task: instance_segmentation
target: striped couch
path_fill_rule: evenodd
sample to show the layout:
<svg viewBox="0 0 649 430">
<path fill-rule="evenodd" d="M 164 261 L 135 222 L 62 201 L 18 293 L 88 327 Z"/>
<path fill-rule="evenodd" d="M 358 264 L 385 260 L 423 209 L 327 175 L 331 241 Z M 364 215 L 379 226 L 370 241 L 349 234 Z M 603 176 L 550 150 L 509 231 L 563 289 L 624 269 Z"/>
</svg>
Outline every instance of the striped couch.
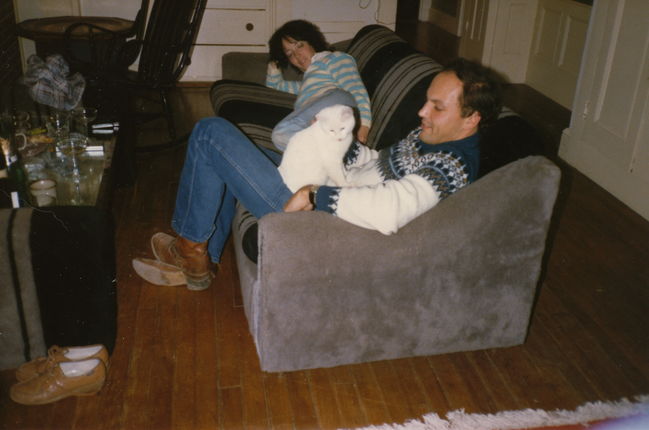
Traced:
<svg viewBox="0 0 649 430">
<path fill-rule="evenodd" d="M 505 108 L 497 122 L 482 134 L 480 179 L 390 236 L 359 228 L 320 211 L 269 215 L 257 220 L 241 206 L 232 227 L 245 311 L 263 371 L 285 371 L 395 358 L 516 345 L 524 342 L 540 271 L 546 236 L 560 177 L 557 167 L 542 156 L 531 156 L 541 148 L 529 123 Z M 373 123 L 368 139 L 370 146 L 379 149 L 389 146 L 419 125 L 418 110 L 423 105 L 427 86 L 441 67 L 436 61 L 419 53 L 389 29 L 374 24 L 361 29 L 345 49 L 355 58 L 371 100 Z M 258 145 L 272 148 L 270 136 L 273 126 L 291 111 L 295 97 L 263 86 L 266 57 L 262 54 L 234 53 L 224 56 L 224 77 L 250 75 L 251 64 L 256 64 L 254 82 L 226 79 L 215 82 L 210 92 L 215 113 L 235 123 Z"/>
</svg>

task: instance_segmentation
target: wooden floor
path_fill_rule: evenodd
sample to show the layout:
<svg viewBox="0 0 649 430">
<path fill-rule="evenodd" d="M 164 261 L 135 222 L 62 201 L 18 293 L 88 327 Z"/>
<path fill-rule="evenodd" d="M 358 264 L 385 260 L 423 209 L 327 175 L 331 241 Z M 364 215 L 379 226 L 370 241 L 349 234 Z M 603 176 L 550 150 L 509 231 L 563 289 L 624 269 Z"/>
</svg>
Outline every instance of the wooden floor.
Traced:
<svg viewBox="0 0 649 430">
<path fill-rule="evenodd" d="M 563 184 L 550 237 L 546 265 L 527 341 L 522 347 L 385 361 L 333 368 L 274 374 L 261 372 L 242 306 L 232 247 L 226 249 L 221 270 L 208 291 L 191 292 L 182 287 L 161 289 L 139 279 L 130 267 L 132 257 L 149 255 L 148 240 L 154 231 L 168 231 L 184 148 L 154 154 L 141 154 L 138 159 L 139 170 L 136 185 L 115 191 L 114 212 L 117 225 L 118 338 L 106 384 L 98 396 L 66 399 L 49 405 L 28 407 L 15 404 L 8 397 L 9 386 L 14 383 L 13 371 L 0 372 L 0 429 L 239 429 L 328 429 L 400 422 L 433 412 L 443 415 L 448 411 L 463 408 L 468 412 L 487 413 L 521 408 L 572 409 L 585 402 L 613 400 L 649 392 L 649 224 L 581 174 L 564 166 Z M 520 86 L 513 93 L 523 109 L 540 118 L 547 137 L 568 124 L 561 112 L 552 120 L 553 105 L 539 105 L 539 95 Z M 211 114 L 205 88 L 185 88 L 180 99 L 193 108 L 184 111 L 186 129 L 197 118 Z M 154 130 L 144 138 L 152 144 L 161 138 Z M 549 142 L 547 148 L 556 148 L 556 142 Z"/>
</svg>

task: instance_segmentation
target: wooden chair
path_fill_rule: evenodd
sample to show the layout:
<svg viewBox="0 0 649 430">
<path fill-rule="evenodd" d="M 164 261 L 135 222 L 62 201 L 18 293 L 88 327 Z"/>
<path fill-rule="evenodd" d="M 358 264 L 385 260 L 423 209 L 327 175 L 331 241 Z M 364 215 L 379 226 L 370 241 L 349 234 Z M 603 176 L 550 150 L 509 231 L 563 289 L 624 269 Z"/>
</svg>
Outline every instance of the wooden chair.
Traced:
<svg viewBox="0 0 649 430">
<path fill-rule="evenodd" d="M 123 97 L 132 95 L 134 91 L 144 90 L 148 96 L 152 93 L 156 96 L 148 99 L 160 105 L 160 110 L 155 112 L 131 111 L 129 116 L 139 123 L 162 117 L 166 119 L 171 142 L 147 148 L 149 150 L 168 147 L 175 142 L 182 141 L 187 137 L 177 138 L 172 109 L 169 100 L 169 93 L 175 86 L 184 71 L 191 61 L 191 49 L 198 32 L 207 0 L 154 0 L 145 28 L 144 23 L 150 0 L 142 0 L 142 5 L 133 25 L 133 38 L 119 45 L 109 45 L 104 42 L 106 35 L 114 33 L 111 29 L 88 23 L 78 23 L 68 29 L 68 39 L 72 44 L 75 31 L 84 26 L 93 35 L 88 41 L 90 52 L 86 60 L 93 65 L 94 72 L 89 74 L 91 80 L 96 80 L 97 90 L 89 104 L 111 104 L 111 99 L 118 98 L 122 99 L 119 103 L 123 109 Z M 133 63 L 139 54 L 139 59 L 136 72 L 127 69 Z"/>
<path fill-rule="evenodd" d="M 168 130 L 171 141 L 164 144 L 146 147 L 146 150 L 166 148 L 174 143 L 185 140 L 186 136 L 178 138 L 174 124 L 172 108 L 169 102 L 169 92 L 174 88 L 184 71 L 191 61 L 191 49 L 198 32 L 207 0 L 155 0 L 150 15 L 142 42 L 142 47 L 137 71 L 128 73 L 125 78 L 113 81 L 118 85 L 122 85 L 138 90 L 145 90 L 156 93 L 162 110 L 152 113 L 138 112 L 136 116 L 143 122 L 164 116 L 167 122 Z"/>
</svg>

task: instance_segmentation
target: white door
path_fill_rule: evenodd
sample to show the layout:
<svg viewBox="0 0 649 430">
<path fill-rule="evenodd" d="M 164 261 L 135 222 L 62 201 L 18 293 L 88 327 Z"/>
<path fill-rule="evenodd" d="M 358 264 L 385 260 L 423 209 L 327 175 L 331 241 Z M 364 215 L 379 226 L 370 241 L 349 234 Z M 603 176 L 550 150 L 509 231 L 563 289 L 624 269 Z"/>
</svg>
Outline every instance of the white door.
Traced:
<svg viewBox="0 0 649 430">
<path fill-rule="evenodd" d="M 560 156 L 599 184 L 644 217 L 649 219 L 649 2 L 645 0 L 597 0 L 594 6 L 575 100 L 570 128 L 564 132 L 559 152 Z"/>
<path fill-rule="evenodd" d="M 461 23 L 462 31 L 462 36 L 460 40 L 459 52 L 459 56 L 476 61 L 482 61 L 483 55 L 489 5 L 488 0 L 465 0 L 462 9 L 463 11 Z"/>
<path fill-rule="evenodd" d="M 534 34 L 526 77 L 526 83 L 570 110 L 573 101 L 589 19 L 591 7 L 573 0 L 540 0 L 537 11 Z"/>
</svg>

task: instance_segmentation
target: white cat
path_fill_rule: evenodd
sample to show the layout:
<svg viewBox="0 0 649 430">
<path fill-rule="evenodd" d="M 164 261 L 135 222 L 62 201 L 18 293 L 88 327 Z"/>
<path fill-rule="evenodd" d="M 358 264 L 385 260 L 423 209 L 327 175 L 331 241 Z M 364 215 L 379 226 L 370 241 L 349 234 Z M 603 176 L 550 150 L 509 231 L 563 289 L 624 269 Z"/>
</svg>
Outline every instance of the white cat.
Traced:
<svg viewBox="0 0 649 430">
<path fill-rule="evenodd" d="M 343 158 L 353 140 L 353 131 L 355 123 L 354 113 L 351 107 L 343 105 L 334 105 L 323 109 L 315 115 L 316 120 L 308 127 L 293 135 L 289 141 L 278 169 L 285 183 L 293 193 L 303 186 L 307 184 L 344 186 L 346 182 L 343 166 Z"/>
</svg>

